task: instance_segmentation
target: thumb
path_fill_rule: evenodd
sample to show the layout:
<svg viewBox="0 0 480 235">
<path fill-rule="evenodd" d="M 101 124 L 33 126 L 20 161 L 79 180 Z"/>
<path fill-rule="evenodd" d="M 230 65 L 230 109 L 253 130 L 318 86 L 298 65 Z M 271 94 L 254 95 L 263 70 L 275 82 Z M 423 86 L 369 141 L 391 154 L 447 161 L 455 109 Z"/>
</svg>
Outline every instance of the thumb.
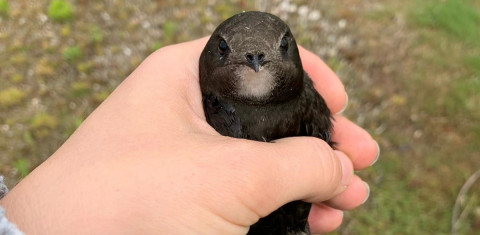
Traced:
<svg viewBox="0 0 480 235">
<path fill-rule="evenodd" d="M 329 199 L 339 194 L 344 191 L 354 175 L 352 162 L 344 153 L 334 150 L 325 142 L 319 139 L 310 137 L 292 137 L 278 140 L 273 143 L 260 143 L 250 150 L 256 151 L 250 156 L 255 157 L 250 162 L 256 166 L 249 169 L 252 169 L 262 184 L 257 184 L 259 188 L 255 189 L 257 196 L 260 192 L 263 196 L 258 198 L 259 207 L 267 211 L 258 211 L 259 214 L 266 215 L 289 202 L 297 200 L 302 200 L 313 203 L 318 203 Z"/>
</svg>

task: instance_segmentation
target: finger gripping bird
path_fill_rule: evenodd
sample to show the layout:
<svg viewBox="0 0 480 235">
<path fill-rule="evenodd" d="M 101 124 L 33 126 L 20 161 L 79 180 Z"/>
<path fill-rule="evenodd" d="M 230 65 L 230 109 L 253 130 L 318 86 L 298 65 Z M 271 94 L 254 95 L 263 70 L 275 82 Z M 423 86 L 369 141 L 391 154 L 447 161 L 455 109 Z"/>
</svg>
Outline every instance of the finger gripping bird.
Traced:
<svg viewBox="0 0 480 235">
<path fill-rule="evenodd" d="M 200 83 L 204 110 L 207 122 L 222 135 L 259 141 L 269 142 L 276 139 L 295 136 L 311 136 L 320 138 L 331 144 L 330 137 L 332 126 L 332 117 L 326 103 L 314 88 L 312 81 L 303 69 L 296 42 L 288 26 L 279 18 L 268 13 L 260 12 L 244 12 L 233 16 L 222 23 L 214 31 L 201 54 L 199 63 Z M 260 220 L 250 227 L 248 234 L 253 235 L 258 235 L 310 234 L 307 218 L 312 204 L 301 201 L 295 201 L 287 204 Z"/>
</svg>

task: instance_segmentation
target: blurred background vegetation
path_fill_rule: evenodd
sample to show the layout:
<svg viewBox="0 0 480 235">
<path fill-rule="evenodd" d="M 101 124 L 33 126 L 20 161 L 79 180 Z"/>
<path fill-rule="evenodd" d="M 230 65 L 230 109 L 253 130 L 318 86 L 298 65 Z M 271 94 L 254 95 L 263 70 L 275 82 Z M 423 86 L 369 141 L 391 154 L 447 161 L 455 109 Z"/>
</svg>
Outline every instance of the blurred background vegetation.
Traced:
<svg viewBox="0 0 480 235">
<path fill-rule="evenodd" d="M 262 10 L 278 15 L 289 24 L 299 43 L 317 54 L 326 61 L 343 80 L 349 93 L 350 103 L 345 115 L 368 130 L 378 141 L 382 150 L 381 160 L 373 167 L 359 174 L 371 185 L 371 198 L 359 209 L 347 213 L 344 225 L 335 234 L 450 234 L 452 213 L 456 200 L 460 213 L 455 223 L 458 234 L 477 234 L 480 229 L 480 182 L 472 181 L 470 189 L 459 194 L 461 187 L 480 167 L 480 0 L 381 0 L 291 1 L 283 0 L 261 1 L 237 0 L 226 1 L 208 0 L 195 1 L 181 0 L 134 1 L 112 0 L 97 1 L 83 0 L 0 0 L 0 174 L 6 176 L 10 188 L 54 152 L 74 131 L 82 122 L 139 63 L 154 50 L 169 44 L 185 41 L 208 35 L 221 21 L 243 10 Z"/>
</svg>

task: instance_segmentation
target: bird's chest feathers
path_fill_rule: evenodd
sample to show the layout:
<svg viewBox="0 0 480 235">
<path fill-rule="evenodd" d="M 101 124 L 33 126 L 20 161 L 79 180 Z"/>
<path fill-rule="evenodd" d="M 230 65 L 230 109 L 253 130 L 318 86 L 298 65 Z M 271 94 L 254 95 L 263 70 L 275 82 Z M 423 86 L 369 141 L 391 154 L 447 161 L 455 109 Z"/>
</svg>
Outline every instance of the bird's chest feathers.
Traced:
<svg viewBox="0 0 480 235">
<path fill-rule="evenodd" d="M 276 106 L 258 107 L 249 109 L 244 107 L 237 110 L 239 116 L 245 121 L 249 120 L 250 124 L 263 126 L 276 125 L 280 124 L 295 115 L 298 115 L 299 110 L 288 105 L 274 105 Z"/>
<path fill-rule="evenodd" d="M 275 85 L 275 79 L 273 75 L 266 69 L 262 66 L 258 72 L 256 72 L 252 69 L 248 67 L 239 68 L 235 73 L 238 79 L 237 84 L 237 91 L 240 96 L 249 97 L 260 98 L 265 97 L 270 95 Z"/>
<path fill-rule="evenodd" d="M 236 114 L 238 115 L 244 134 L 249 136 L 254 139 L 268 141 L 283 137 L 295 135 L 296 132 L 301 121 L 301 110 L 292 106 L 291 104 L 286 104 L 282 105 L 269 105 L 260 107 L 253 107 L 237 106 Z"/>
</svg>

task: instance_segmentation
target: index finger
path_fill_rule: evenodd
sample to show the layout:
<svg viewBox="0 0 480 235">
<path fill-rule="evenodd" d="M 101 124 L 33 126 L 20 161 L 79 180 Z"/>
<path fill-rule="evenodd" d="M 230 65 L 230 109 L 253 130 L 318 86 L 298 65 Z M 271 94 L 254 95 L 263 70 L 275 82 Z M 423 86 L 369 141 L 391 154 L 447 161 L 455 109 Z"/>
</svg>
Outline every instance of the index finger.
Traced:
<svg viewBox="0 0 480 235">
<path fill-rule="evenodd" d="M 343 109 L 347 102 L 347 95 L 344 87 L 342 83 L 336 74 L 316 55 L 300 46 L 298 46 L 302 63 L 304 69 L 312 80 L 316 89 L 322 96 L 326 102 L 330 110 L 333 114 L 337 113 Z"/>
</svg>

